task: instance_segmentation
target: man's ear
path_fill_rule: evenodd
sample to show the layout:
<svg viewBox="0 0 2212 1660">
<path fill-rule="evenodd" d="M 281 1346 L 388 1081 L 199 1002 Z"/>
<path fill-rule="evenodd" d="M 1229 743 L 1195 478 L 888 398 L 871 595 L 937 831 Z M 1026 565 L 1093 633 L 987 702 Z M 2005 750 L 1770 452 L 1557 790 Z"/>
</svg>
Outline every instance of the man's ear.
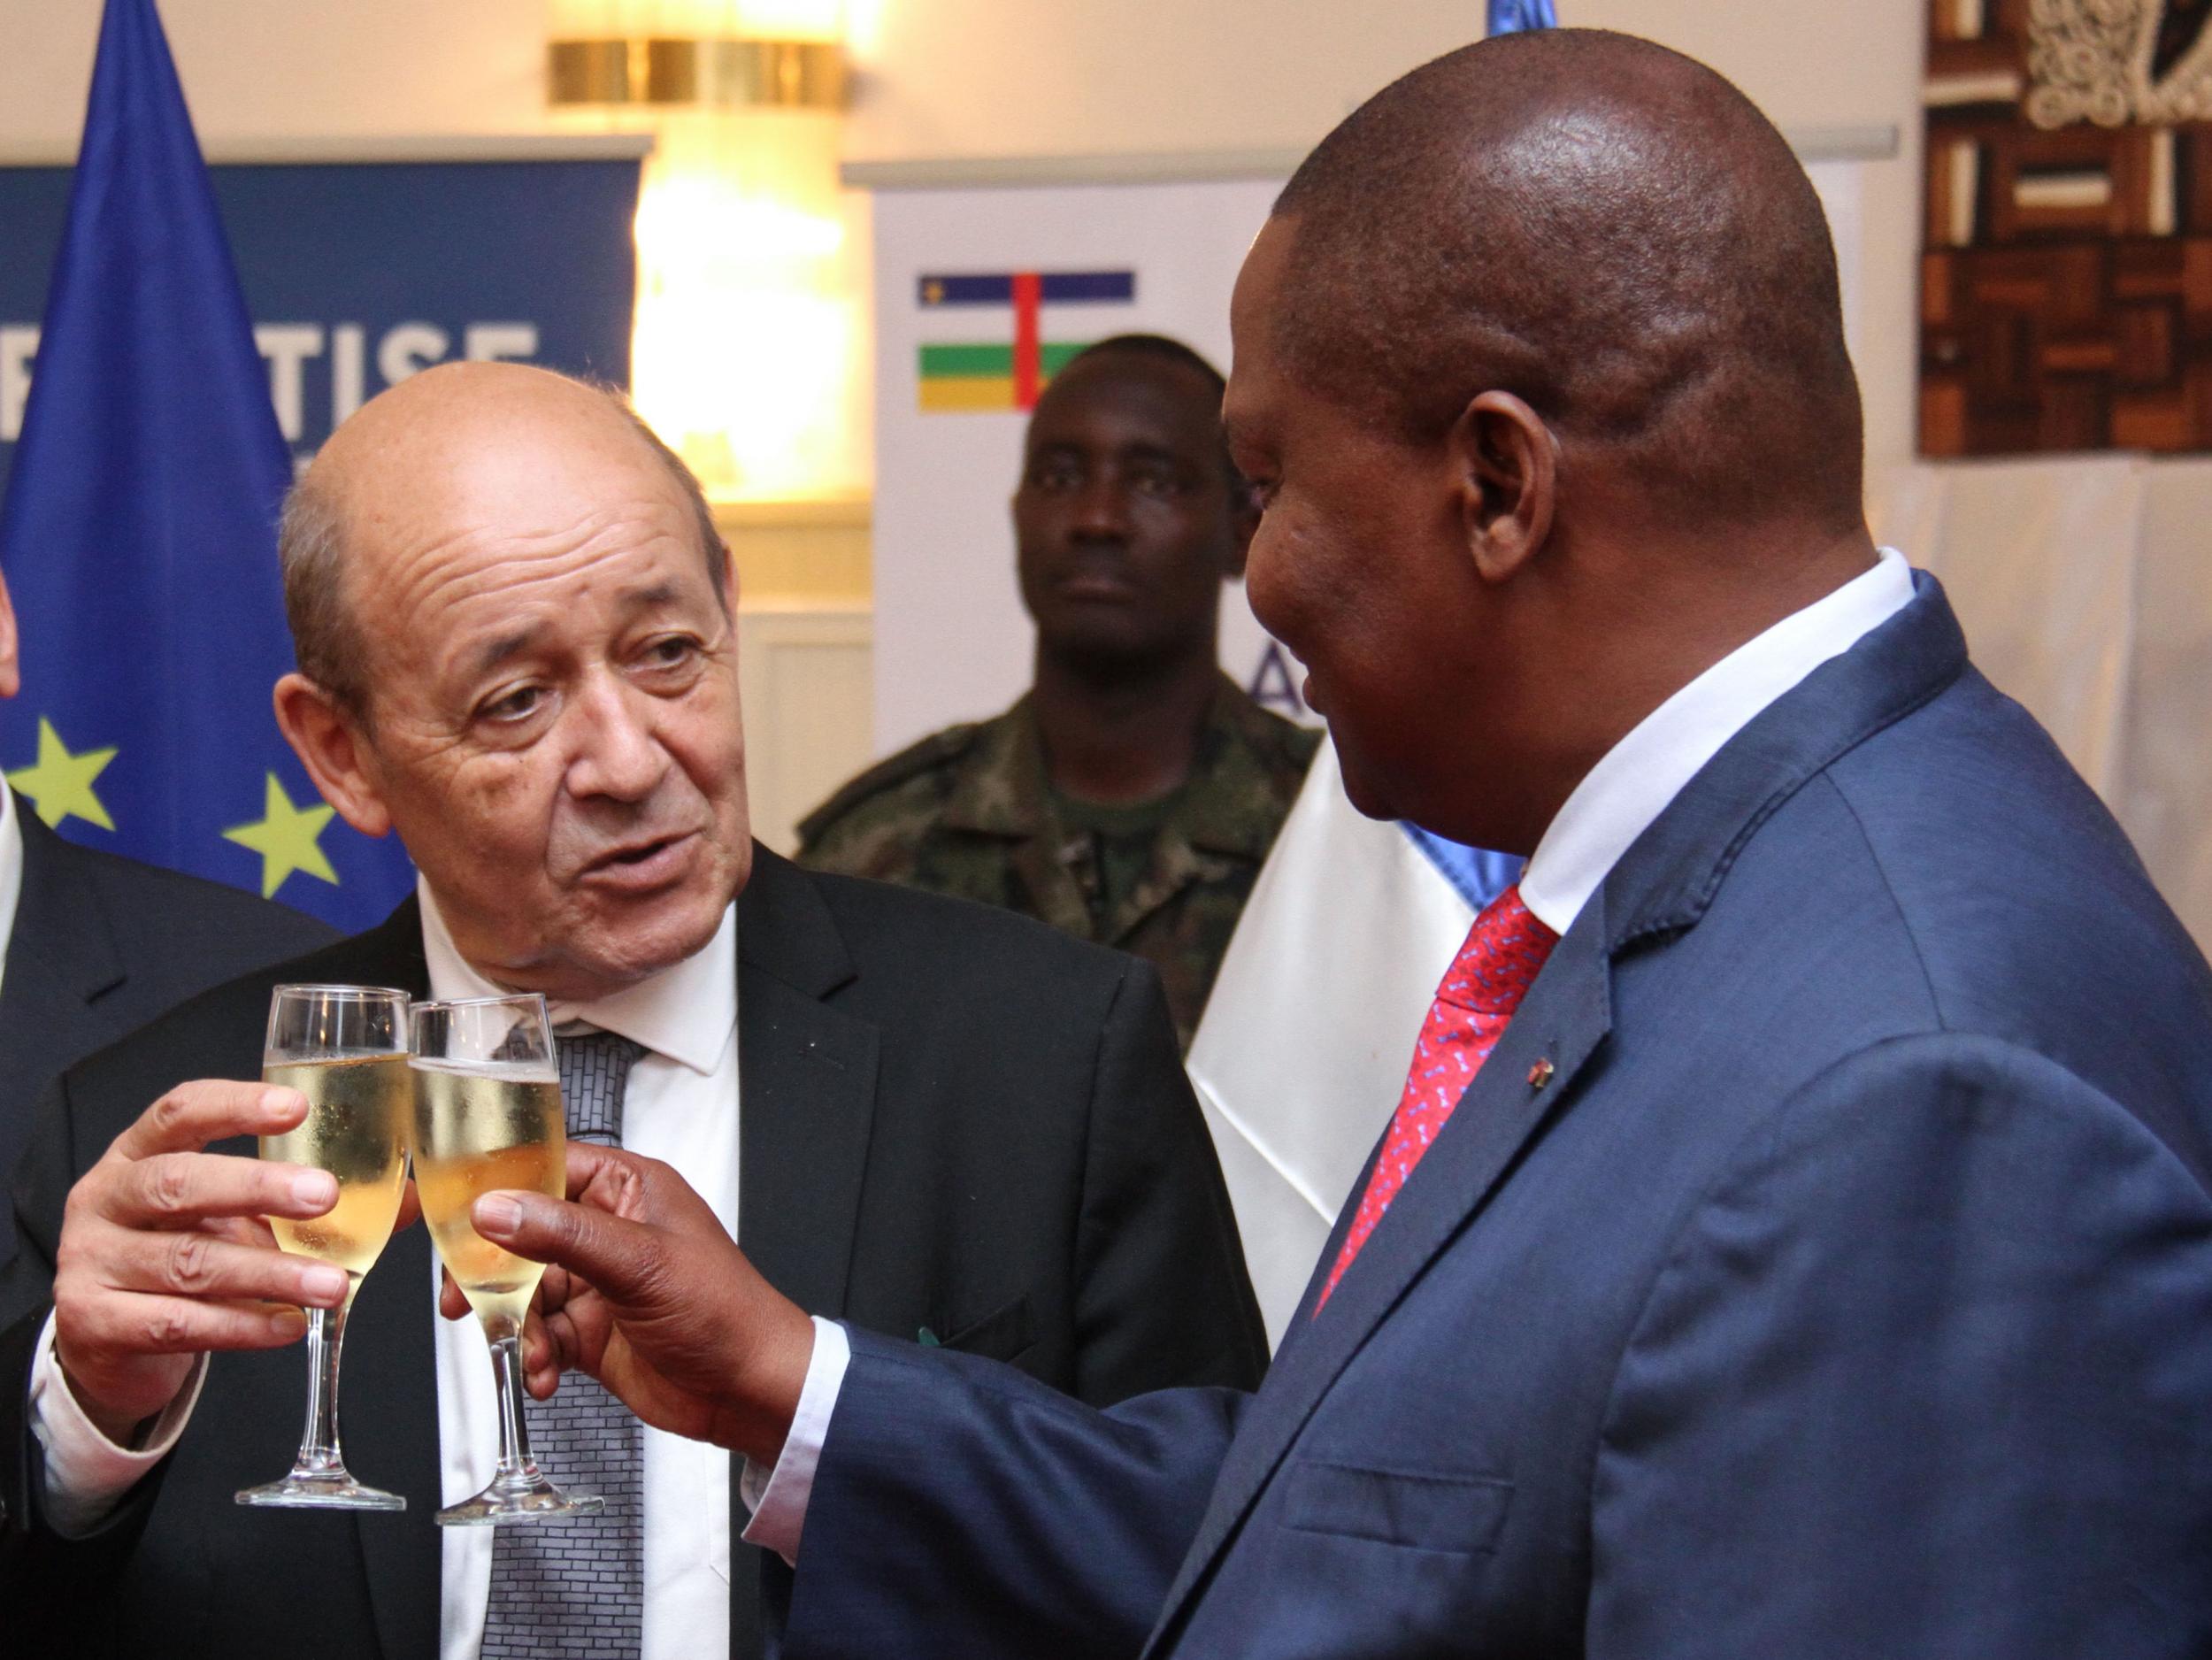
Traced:
<svg viewBox="0 0 2212 1660">
<path fill-rule="evenodd" d="M 1559 445 L 1547 426 L 1524 401 L 1511 394 L 1494 390 L 1483 392 L 1466 406 L 1448 435 L 1451 462 L 1460 483 L 1463 526 L 1479 573 L 1486 581 L 1503 581 L 1526 564 L 1548 539 L 1555 507 Z"/>
<path fill-rule="evenodd" d="M 18 629 L 11 599 L 4 579 L 0 579 L 0 698 L 12 697 L 19 691 L 20 682 Z"/>
<path fill-rule="evenodd" d="M 358 721 L 342 711 L 328 692 L 303 675 L 293 672 L 281 676 L 273 691 L 274 713 L 280 727 L 321 795 L 352 827 L 366 835 L 380 837 L 390 832 L 392 821 L 376 783 L 369 746 L 358 729 Z"/>
<path fill-rule="evenodd" d="M 723 572 L 723 596 L 726 613 L 734 620 L 738 611 L 741 594 L 740 571 L 733 549 L 725 542 L 720 546 Z"/>
</svg>

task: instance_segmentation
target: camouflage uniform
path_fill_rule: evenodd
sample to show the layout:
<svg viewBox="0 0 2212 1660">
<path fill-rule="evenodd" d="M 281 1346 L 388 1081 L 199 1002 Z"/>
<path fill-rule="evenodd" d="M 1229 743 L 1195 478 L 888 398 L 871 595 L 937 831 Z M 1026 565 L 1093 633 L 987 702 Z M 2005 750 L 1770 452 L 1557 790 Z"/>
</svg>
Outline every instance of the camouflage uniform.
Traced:
<svg viewBox="0 0 2212 1660">
<path fill-rule="evenodd" d="M 811 867 L 900 882 L 1012 909 L 1095 941 L 1144 957 L 1159 969 L 1183 1046 L 1187 1050 L 1235 923 L 1317 749 L 1319 735 L 1264 711 L 1225 677 L 1197 748 L 1191 776 L 1152 836 L 1148 861 L 1124 893 L 1101 893 L 1104 860 L 1094 832 L 1068 827 L 1047 775 L 1037 723 L 1027 696 L 995 720 L 949 727 L 862 773 L 802 822 L 799 862 Z"/>
</svg>

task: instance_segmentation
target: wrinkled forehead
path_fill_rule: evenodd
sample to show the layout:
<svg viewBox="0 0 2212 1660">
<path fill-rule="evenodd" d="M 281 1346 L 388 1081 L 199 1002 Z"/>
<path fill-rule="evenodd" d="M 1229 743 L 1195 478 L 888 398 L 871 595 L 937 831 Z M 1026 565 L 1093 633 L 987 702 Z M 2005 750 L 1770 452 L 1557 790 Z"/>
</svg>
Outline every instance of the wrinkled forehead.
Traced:
<svg viewBox="0 0 2212 1660">
<path fill-rule="evenodd" d="M 476 653 L 484 640 L 526 630 L 537 638 L 565 638 L 608 629 L 647 603 L 709 611 L 719 608 L 697 544 L 697 522 L 687 496 L 663 464 L 643 445 L 597 447 L 521 442 L 452 451 L 413 476 L 388 467 L 350 482 L 346 578 L 370 657 L 371 677 L 445 666 Z"/>
</svg>

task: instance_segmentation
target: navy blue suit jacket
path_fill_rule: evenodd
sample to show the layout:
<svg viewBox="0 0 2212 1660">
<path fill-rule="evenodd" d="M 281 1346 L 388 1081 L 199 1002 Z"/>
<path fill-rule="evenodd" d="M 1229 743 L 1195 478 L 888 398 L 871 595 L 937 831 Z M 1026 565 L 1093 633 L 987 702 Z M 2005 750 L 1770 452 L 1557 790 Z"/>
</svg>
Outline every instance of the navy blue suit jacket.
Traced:
<svg viewBox="0 0 2212 1660">
<path fill-rule="evenodd" d="M 1717 755 L 1637 842 L 1563 937 L 1485 1069 L 1318 1318 L 1299 1317 L 1260 1393 L 1172 1391 L 1094 1414 L 987 1364 L 856 1335 L 800 1549 L 786 1656 L 1925 1656 L 2123 1660 L 2212 1651 L 2212 978 L 2109 817 L 2030 718 L 1975 672 L 1940 590 L 1924 576 L 1915 603 L 1768 710 Z"/>
</svg>

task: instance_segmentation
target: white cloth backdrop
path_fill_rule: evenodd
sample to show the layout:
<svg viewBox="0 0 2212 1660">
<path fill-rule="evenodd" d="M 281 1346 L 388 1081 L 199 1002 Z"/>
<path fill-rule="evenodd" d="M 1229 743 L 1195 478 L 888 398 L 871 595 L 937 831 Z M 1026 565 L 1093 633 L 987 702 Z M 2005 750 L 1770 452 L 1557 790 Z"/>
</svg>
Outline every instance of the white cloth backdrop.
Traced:
<svg viewBox="0 0 2212 1660">
<path fill-rule="evenodd" d="M 1333 748 L 1324 744 L 1237 929 L 1188 1058 L 1188 1069 L 1221 1157 L 1271 1347 L 1279 1343 L 1340 1207 L 1400 1093 L 1406 1067 L 1438 982 L 1465 937 L 1474 910 L 1396 824 L 1363 818 L 1345 797 Z"/>
<path fill-rule="evenodd" d="M 1878 534 L 1946 583 L 1978 665 L 1997 686 L 2028 706 L 2122 822 L 2164 895 L 2204 947 L 2212 948 L 2212 461 L 2110 455 L 1906 466 L 1876 481 L 1871 514 Z"/>
</svg>

